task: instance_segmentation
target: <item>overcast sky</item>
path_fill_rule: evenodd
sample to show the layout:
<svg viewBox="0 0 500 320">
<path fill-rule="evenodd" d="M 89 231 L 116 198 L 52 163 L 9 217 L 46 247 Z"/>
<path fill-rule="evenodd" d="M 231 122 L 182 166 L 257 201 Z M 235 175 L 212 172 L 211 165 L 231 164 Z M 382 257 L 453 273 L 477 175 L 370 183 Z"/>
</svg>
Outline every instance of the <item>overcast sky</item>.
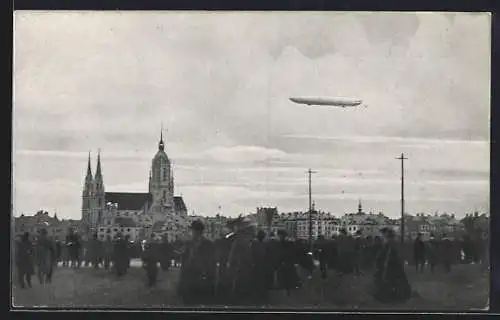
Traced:
<svg viewBox="0 0 500 320">
<path fill-rule="evenodd" d="M 356 210 L 358 199 L 362 199 L 365 209 L 396 217 L 400 210 L 400 162 L 394 159 L 403 152 L 408 156 L 406 194 L 408 212 L 453 212 L 460 216 L 475 209 L 488 210 L 489 196 L 490 18 L 488 14 L 414 13 L 310 13 L 83 12 L 15 12 L 14 81 L 14 213 L 18 215 L 44 209 L 64 217 L 81 218 L 81 193 L 89 149 L 94 161 L 100 147 L 106 191 L 146 192 L 151 159 L 156 154 L 162 120 L 166 130 L 166 150 L 173 163 L 176 194 L 183 195 L 190 212 L 213 216 L 221 205 L 223 215 L 253 212 L 257 206 L 277 206 L 282 212 L 308 209 L 306 169 L 318 171 L 313 177 L 313 195 L 317 208 L 337 214 Z M 364 100 L 369 108 L 339 109 L 306 107 L 291 103 L 287 98 L 302 95 L 356 97 Z"/>
</svg>

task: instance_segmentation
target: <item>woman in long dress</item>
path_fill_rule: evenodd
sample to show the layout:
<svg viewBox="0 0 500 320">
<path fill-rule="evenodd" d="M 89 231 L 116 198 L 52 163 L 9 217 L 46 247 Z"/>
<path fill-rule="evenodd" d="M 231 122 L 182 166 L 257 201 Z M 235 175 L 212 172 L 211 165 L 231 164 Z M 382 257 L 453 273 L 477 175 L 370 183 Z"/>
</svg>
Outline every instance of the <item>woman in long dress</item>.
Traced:
<svg viewBox="0 0 500 320">
<path fill-rule="evenodd" d="M 400 258 L 395 242 L 395 232 L 391 229 L 383 229 L 384 240 L 384 244 L 376 258 L 376 269 L 374 281 L 374 298 L 378 301 L 384 303 L 391 303 L 404 302 L 410 299 L 411 295 L 411 288 L 405 273 L 403 261 Z"/>
</svg>

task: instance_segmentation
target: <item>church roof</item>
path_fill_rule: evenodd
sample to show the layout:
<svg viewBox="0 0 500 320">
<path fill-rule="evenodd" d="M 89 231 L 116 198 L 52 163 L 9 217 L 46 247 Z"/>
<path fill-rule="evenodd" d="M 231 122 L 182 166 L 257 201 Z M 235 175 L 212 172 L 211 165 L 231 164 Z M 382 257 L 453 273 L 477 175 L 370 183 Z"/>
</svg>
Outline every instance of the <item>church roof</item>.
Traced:
<svg viewBox="0 0 500 320">
<path fill-rule="evenodd" d="M 105 192 L 105 200 L 107 204 L 107 202 L 118 203 L 118 210 L 141 210 L 147 202 L 152 203 L 152 195 L 149 193 L 139 193 L 117 192 Z"/>
<path fill-rule="evenodd" d="M 183 199 L 181 196 L 175 196 L 174 199 L 174 204 L 175 210 L 176 212 L 183 211 L 187 211 L 187 208 Z"/>
<path fill-rule="evenodd" d="M 121 227 L 130 227 L 128 228 L 136 227 L 136 223 L 135 222 L 132 218 L 126 217 L 118 217 L 115 219 L 115 223 Z"/>
</svg>

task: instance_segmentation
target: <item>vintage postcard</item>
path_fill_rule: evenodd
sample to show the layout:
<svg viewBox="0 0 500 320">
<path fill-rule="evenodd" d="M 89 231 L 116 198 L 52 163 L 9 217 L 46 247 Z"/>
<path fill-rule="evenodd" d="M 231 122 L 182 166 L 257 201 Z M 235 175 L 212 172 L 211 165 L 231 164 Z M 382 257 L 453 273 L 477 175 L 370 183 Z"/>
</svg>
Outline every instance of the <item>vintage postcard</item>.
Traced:
<svg viewBox="0 0 500 320">
<path fill-rule="evenodd" d="M 489 13 L 279 12 L 121 12 L 17 11 L 14 15 L 13 118 L 12 307 L 105 308 L 251 307 L 262 309 L 395 310 L 433 311 L 485 310 L 489 298 L 490 44 L 491 17 Z"/>
</svg>

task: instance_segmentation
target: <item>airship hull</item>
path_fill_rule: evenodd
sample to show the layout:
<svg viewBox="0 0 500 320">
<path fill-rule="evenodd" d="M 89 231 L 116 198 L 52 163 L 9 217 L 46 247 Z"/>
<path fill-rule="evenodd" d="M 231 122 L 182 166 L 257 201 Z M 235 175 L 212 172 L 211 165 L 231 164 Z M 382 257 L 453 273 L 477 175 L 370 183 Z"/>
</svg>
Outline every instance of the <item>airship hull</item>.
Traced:
<svg viewBox="0 0 500 320">
<path fill-rule="evenodd" d="M 313 97 L 293 97 L 289 99 L 295 103 L 308 105 L 327 106 L 351 107 L 357 106 L 361 104 L 362 100 L 346 98 L 335 98 Z"/>
</svg>

